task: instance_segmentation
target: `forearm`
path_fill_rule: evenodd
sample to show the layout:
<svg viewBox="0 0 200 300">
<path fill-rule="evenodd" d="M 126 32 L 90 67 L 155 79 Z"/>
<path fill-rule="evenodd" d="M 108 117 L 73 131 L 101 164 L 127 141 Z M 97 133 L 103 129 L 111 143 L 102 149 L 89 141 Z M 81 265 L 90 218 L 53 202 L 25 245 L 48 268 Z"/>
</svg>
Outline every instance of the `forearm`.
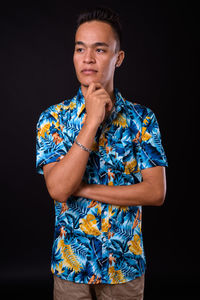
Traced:
<svg viewBox="0 0 200 300">
<path fill-rule="evenodd" d="M 90 153 L 82 149 L 75 143 L 74 143 L 68 152 L 63 159 L 58 162 L 54 164 L 52 168 L 50 168 L 45 177 L 48 189 L 50 194 L 54 199 L 58 201 L 63 202 L 75 191 L 80 184 L 86 168 L 88 160 Z M 78 136 L 77 135 L 77 140 L 87 148 L 91 149 L 93 144 L 95 135 L 96 135 L 97 127 L 85 123 L 82 128 Z"/>
<path fill-rule="evenodd" d="M 158 206 L 163 204 L 164 198 L 163 194 L 160 188 L 152 187 L 151 183 L 142 182 L 137 184 L 126 186 L 110 186 L 94 184 L 90 185 L 86 184 L 74 195 L 80 196 L 101 202 L 121 206 L 126 206 L 153 205 Z"/>
</svg>

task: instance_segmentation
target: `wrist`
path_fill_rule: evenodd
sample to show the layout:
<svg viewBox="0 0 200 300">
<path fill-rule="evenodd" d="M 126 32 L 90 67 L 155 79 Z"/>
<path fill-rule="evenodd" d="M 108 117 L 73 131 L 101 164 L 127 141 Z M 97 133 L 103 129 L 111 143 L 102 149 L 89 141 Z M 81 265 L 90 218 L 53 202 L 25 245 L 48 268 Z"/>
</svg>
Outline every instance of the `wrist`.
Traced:
<svg viewBox="0 0 200 300">
<path fill-rule="evenodd" d="M 97 130 L 100 125 L 101 124 L 98 124 L 95 120 L 91 120 L 86 117 L 86 119 L 84 123 L 84 125 L 88 128 L 92 130 Z"/>
</svg>

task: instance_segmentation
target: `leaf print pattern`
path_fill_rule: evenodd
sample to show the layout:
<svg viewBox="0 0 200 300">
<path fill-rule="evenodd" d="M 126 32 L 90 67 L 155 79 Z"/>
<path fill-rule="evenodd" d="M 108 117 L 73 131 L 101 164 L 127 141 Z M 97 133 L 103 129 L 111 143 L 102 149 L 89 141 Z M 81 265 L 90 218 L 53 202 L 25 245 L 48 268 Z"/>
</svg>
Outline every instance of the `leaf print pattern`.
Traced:
<svg viewBox="0 0 200 300">
<path fill-rule="evenodd" d="M 48 136 L 50 132 L 50 129 L 51 125 L 48 121 L 47 123 L 40 127 L 39 131 L 38 132 L 38 138 L 41 138 L 41 136 L 44 140 L 46 135 L 47 136 Z"/>
<path fill-rule="evenodd" d="M 136 159 L 131 160 L 133 161 L 129 161 L 125 163 L 125 173 L 127 174 L 131 174 L 132 172 L 136 172 L 140 170 L 137 168 L 137 163 Z"/>
<path fill-rule="evenodd" d="M 123 128 L 128 127 L 127 122 L 126 124 L 126 119 L 120 112 L 117 119 L 113 121 L 114 125 L 119 126 Z"/>
<path fill-rule="evenodd" d="M 124 283 L 126 282 L 124 277 L 121 271 L 122 270 L 116 270 L 115 271 L 114 266 L 110 267 L 109 268 L 109 274 L 111 279 L 111 283 L 113 284 Z"/>
<path fill-rule="evenodd" d="M 81 197 L 70 196 L 65 203 L 54 201 L 55 211 L 55 230 L 52 251 L 51 272 L 63 279 L 79 283 L 95 284 L 102 283 L 115 284 L 127 282 L 140 276 L 145 272 L 146 264 L 142 234 L 142 206 L 119 206 L 107 204 Z M 136 184 L 142 181 L 141 170 L 158 165 L 167 167 L 167 162 L 164 150 L 162 146 L 159 128 L 155 115 L 150 109 L 124 99 L 116 88 L 115 90 L 115 106 L 106 122 L 99 127 L 96 134 L 83 178 L 88 184 L 102 184 L 111 186 Z M 37 123 L 36 156 L 36 167 L 38 173 L 43 174 L 43 165 L 58 161 L 65 156 L 73 144 L 84 123 L 86 116 L 85 101 L 80 87 L 77 94 L 73 99 L 69 99 L 50 107 L 42 113 Z"/>
<path fill-rule="evenodd" d="M 59 248 L 62 255 L 61 257 L 63 260 L 62 264 L 62 268 L 65 267 L 66 267 L 73 270 L 76 273 L 80 271 L 81 266 L 77 259 L 75 254 L 74 254 L 72 249 L 70 245 L 65 244 L 63 240 L 60 240 L 58 243 L 58 250 Z"/>
<path fill-rule="evenodd" d="M 142 135 L 142 141 L 148 141 L 151 137 L 151 136 L 146 130 L 148 129 L 146 127 L 142 127 L 142 132 L 141 137 Z"/>
<path fill-rule="evenodd" d="M 128 243 L 129 247 L 130 245 L 129 250 L 132 252 L 136 255 L 141 255 L 142 253 L 142 247 L 140 245 L 140 236 L 137 234 L 135 234 L 133 240 L 129 241 Z"/>
<path fill-rule="evenodd" d="M 81 230 L 87 234 L 91 235 L 96 236 L 100 235 L 101 233 L 98 229 L 96 225 L 97 221 L 94 215 L 90 214 L 88 214 L 86 218 L 87 219 L 80 219 L 80 226 L 79 226 Z"/>
</svg>

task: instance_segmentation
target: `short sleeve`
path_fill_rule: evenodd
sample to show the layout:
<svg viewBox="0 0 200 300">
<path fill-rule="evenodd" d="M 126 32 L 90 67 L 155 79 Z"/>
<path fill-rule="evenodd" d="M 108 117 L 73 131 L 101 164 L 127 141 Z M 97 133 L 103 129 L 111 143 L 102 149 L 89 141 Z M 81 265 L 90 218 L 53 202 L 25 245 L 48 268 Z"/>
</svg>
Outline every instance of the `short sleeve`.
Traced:
<svg viewBox="0 0 200 300">
<path fill-rule="evenodd" d="M 57 112 L 50 111 L 50 108 L 41 114 L 37 124 L 36 135 L 36 170 L 39 174 L 43 174 L 43 166 L 46 164 L 58 161 L 67 153 L 66 145 L 65 145 L 60 123 L 59 121 L 59 117 Z"/>
<path fill-rule="evenodd" d="M 149 109 L 148 108 L 148 113 L 144 118 L 142 123 L 141 134 L 140 142 L 138 144 L 137 159 L 140 170 L 156 166 L 168 166 L 167 160 L 164 149 L 162 145 L 161 136 L 159 127 L 158 122 L 154 113 Z"/>
</svg>

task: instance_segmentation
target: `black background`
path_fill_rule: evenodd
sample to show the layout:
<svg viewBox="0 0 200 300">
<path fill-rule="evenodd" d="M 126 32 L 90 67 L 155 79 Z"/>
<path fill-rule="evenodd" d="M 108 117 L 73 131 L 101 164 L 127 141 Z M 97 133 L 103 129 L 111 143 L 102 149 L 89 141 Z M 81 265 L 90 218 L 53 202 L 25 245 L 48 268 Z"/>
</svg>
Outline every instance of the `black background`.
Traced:
<svg viewBox="0 0 200 300">
<path fill-rule="evenodd" d="M 72 60 L 74 44 L 75 22 L 76 17 L 83 8 L 98 5 L 107 5 L 120 13 L 123 29 L 123 45 L 126 55 L 123 65 L 116 71 L 115 84 L 126 99 L 146 105 L 155 112 L 161 129 L 163 143 L 168 159 L 167 178 L 168 188 L 165 204 L 161 207 L 143 207 L 143 232 L 147 263 L 145 299 L 192 299 L 197 289 L 198 269 L 198 253 L 197 248 L 198 236 L 195 232 L 195 211 L 198 211 L 198 197 L 195 193 L 195 172 L 198 166 L 198 156 L 193 152 L 198 140 L 198 135 L 195 131 L 195 121 L 198 116 L 196 81 L 197 71 L 197 9 L 192 1 L 127 1 L 85 1 L 79 2 L 67 1 L 43 2 L 9 3 L 1 9 L 1 96 L 1 222 L 0 290 L 6 295 L 3 299 L 13 299 L 16 295 L 23 299 L 52 299 L 53 284 L 50 269 L 50 263 L 54 224 L 54 208 L 45 186 L 43 176 L 35 173 L 35 129 L 40 113 L 49 106 L 76 95 L 79 85 L 76 78 Z"/>
</svg>

